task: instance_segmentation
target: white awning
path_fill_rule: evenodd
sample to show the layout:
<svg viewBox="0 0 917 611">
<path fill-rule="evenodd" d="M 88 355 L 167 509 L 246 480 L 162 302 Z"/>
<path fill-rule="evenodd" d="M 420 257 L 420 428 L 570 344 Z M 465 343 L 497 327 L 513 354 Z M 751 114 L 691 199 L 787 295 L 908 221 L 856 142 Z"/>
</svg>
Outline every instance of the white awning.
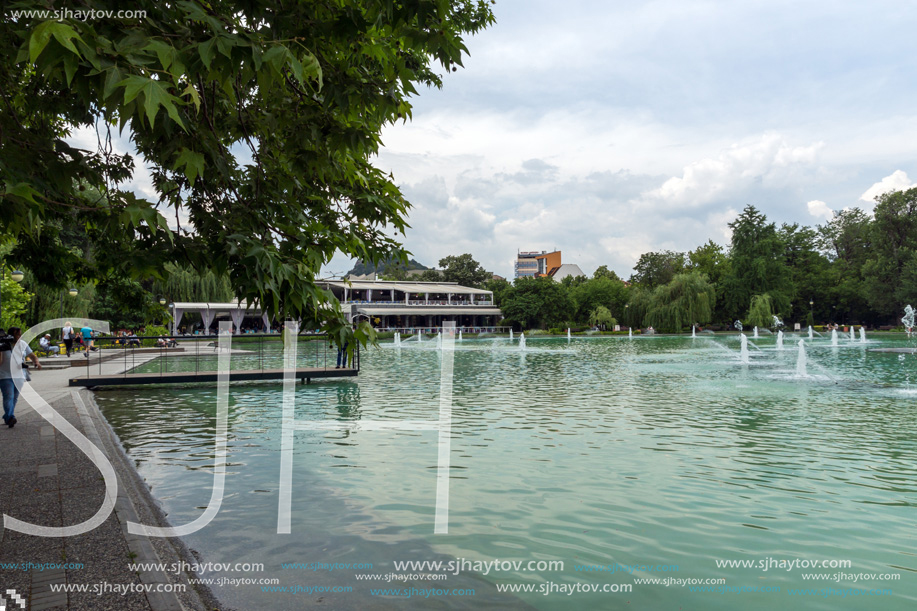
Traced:
<svg viewBox="0 0 917 611">
<path fill-rule="evenodd" d="M 337 280 L 324 280 L 318 282 L 338 288 L 353 290 L 363 290 L 386 291 L 394 290 L 408 293 L 425 294 L 462 294 L 489 295 L 493 293 L 488 290 L 462 286 L 456 283 L 434 282 L 373 281 L 362 281 L 356 280 L 349 282 Z"/>
<path fill-rule="evenodd" d="M 174 302 L 173 306 L 184 311 L 191 310 L 204 310 L 229 311 L 242 309 L 248 311 L 260 313 L 261 307 L 246 301 L 241 302 L 237 301 L 220 303 L 218 302 Z"/>
</svg>

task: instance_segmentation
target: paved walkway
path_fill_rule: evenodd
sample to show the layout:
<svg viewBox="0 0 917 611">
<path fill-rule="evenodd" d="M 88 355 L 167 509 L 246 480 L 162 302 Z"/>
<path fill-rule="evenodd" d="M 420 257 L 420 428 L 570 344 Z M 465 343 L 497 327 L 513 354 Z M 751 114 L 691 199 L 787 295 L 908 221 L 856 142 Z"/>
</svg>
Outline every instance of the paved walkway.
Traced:
<svg viewBox="0 0 917 611">
<path fill-rule="evenodd" d="M 68 388 L 68 381 L 78 368 L 32 370 L 32 386 L 49 404 L 108 457 L 118 476 L 118 493 L 114 510 L 100 526 L 85 534 L 66 537 L 38 537 L 0 528 L 0 593 L 8 611 L 20 609 L 151 610 L 211 609 L 218 608 L 207 591 L 198 592 L 188 583 L 189 574 L 160 571 L 131 571 L 130 563 L 196 562 L 179 541 L 130 535 L 126 529 L 126 521 L 164 525 L 164 520 L 96 406 L 91 391 Z M 15 412 L 19 423 L 12 429 L 0 426 L 0 513 L 37 525 L 58 527 L 78 524 L 94 516 L 105 500 L 106 490 L 102 475 L 89 458 L 20 398 Z M 114 374 L 122 369 L 117 362 L 101 363 L 102 372 Z M 66 357 L 42 359 L 43 364 L 60 366 Z M 61 586 L 84 587 L 85 592 L 59 591 Z M 180 594 L 164 590 L 181 589 Z"/>
</svg>

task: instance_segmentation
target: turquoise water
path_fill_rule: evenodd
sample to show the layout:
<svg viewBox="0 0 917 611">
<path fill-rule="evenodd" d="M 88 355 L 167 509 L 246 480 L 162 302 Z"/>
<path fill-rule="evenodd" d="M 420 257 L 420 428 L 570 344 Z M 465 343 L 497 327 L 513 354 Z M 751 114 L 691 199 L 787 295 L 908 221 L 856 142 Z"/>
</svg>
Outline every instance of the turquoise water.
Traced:
<svg viewBox="0 0 917 611">
<path fill-rule="evenodd" d="M 264 562 L 263 573 L 216 572 L 204 577 L 278 578 L 283 586 L 351 587 L 353 591 L 304 594 L 263 592 L 260 584 L 213 588 L 226 605 L 242 609 L 295 609 L 318 600 L 328 608 L 748 609 L 912 609 L 917 602 L 915 532 L 917 493 L 917 390 L 910 387 L 915 355 L 868 352 L 867 347 L 908 345 L 904 340 L 858 343 L 816 340 L 808 345 L 809 377 L 796 377 L 796 342 L 788 336 L 785 351 L 775 351 L 773 336 L 751 341 L 751 364 L 740 364 L 737 337 L 529 339 L 525 353 L 506 340 L 474 340 L 457 345 L 454 359 L 449 534 L 433 535 L 437 463 L 436 431 L 300 431 L 295 436 L 292 535 L 277 535 L 281 385 L 231 386 L 229 475 L 222 509 L 210 525 L 185 540 L 208 562 Z M 215 388 L 114 390 L 97 393 L 99 404 L 174 525 L 189 522 L 201 514 L 212 488 Z M 436 420 L 439 416 L 440 355 L 436 350 L 388 347 L 363 351 L 360 378 L 296 387 L 297 420 Z M 564 570 L 465 572 L 442 581 L 359 581 L 355 575 L 395 573 L 392 561 L 457 559 L 473 561 L 564 561 Z M 374 597 L 370 588 L 474 589 L 474 596 Z M 321 571 L 283 568 L 282 563 L 373 563 L 373 569 Z M 851 561 L 847 568 L 758 567 L 769 560 Z M 645 579 L 725 579 L 725 584 L 660 585 L 635 582 Z M 564 594 L 559 588 L 605 586 L 632 591 Z M 534 585 L 536 592 L 508 594 L 496 591 L 506 584 Z M 727 560 L 755 562 L 753 569 L 717 566 Z M 857 574 L 898 574 L 899 580 L 865 579 Z M 548 596 L 536 590 L 555 587 Z"/>
</svg>

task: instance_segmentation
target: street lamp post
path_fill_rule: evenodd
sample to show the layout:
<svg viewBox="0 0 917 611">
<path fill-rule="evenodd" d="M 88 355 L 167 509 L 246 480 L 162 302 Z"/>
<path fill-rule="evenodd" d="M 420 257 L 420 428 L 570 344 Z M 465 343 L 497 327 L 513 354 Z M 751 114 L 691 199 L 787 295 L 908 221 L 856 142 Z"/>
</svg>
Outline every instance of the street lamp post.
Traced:
<svg viewBox="0 0 917 611">
<path fill-rule="evenodd" d="M 158 300 L 158 302 L 161 307 L 165 307 L 167 301 L 164 296 L 163 298 L 162 295 Z M 162 320 L 163 326 L 165 326 L 165 321 L 164 319 Z M 174 335 L 174 330 L 173 333 Z"/>
<path fill-rule="evenodd" d="M 24 277 L 24 273 L 20 270 L 13 270 L 11 274 L 12 280 L 18 283 L 22 281 Z M 0 283 L 2 283 L 2 280 L 5 273 L 4 266 L 2 262 L 0 262 Z M 0 320 L 2 320 L 2 290 L 0 290 Z"/>
<path fill-rule="evenodd" d="M 63 290 L 60 293 L 60 318 L 64 318 L 63 301 Z M 77 296 L 78 292 L 77 288 L 70 288 L 68 291 L 69 297 L 73 297 Z"/>
</svg>

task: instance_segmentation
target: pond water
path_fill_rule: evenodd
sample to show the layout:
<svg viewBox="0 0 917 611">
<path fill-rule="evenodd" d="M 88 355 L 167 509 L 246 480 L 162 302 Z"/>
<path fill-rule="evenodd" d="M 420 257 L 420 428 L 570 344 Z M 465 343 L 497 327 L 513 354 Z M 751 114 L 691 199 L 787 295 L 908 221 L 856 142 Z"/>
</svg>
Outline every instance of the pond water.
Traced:
<svg viewBox="0 0 917 611">
<path fill-rule="evenodd" d="M 529 337 L 525 350 L 505 339 L 464 340 L 454 352 L 449 533 L 434 534 L 438 438 L 436 431 L 308 430 L 295 433 L 292 534 L 277 534 L 281 425 L 281 384 L 235 385 L 230 387 L 229 464 L 223 508 L 208 526 L 185 539 L 206 563 L 264 563 L 264 571 L 212 571 L 203 577 L 278 579 L 281 587 L 313 589 L 311 594 L 271 591 L 262 584 L 225 585 L 212 588 L 225 605 L 240 609 L 296 609 L 318 600 L 329 608 L 736 609 L 804 608 L 809 609 L 912 609 L 917 603 L 917 512 L 917 388 L 910 387 L 915 355 L 873 352 L 866 348 L 908 346 L 907 340 L 806 341 L 808 377 L 796 375 L 798 337 L 788 333 L 784 350 L 776 350 L 774 336 L 749 341 L 749 364 L 740 362 L 738 336 L 544 339 Z M 216 389 L 186 386 L 97 392 L 97 402 L 174 525 L 188 523 L 200 515 L 211 496 Z M 296 420 L 438 420 L 441 353 L 431 344 L 363 350 L 360 377 L 296 386 Z M 466 570 L 442 580 L 385 581 L 385 575 L 431 574 L 429 569 L 396 571 L 394 561 L 457 560 L 502 562 L 487 572 Z M 441 593 L 378 596 L 372 590 L 411 588 Z M 529 561 L 563 561 L 560 567 L 524 569 Z M 339 564 L 334 570 L 316 570 L 310 563 Z M 499 592 L 509 584 L 534 591 Z M 804 569 L 810 561 L 828 561 L 824 567 Z M 341 568 L 349 563 L 373 568 Z M 716 584 L 684 581 L 726 580 Z"/>
</svg>

